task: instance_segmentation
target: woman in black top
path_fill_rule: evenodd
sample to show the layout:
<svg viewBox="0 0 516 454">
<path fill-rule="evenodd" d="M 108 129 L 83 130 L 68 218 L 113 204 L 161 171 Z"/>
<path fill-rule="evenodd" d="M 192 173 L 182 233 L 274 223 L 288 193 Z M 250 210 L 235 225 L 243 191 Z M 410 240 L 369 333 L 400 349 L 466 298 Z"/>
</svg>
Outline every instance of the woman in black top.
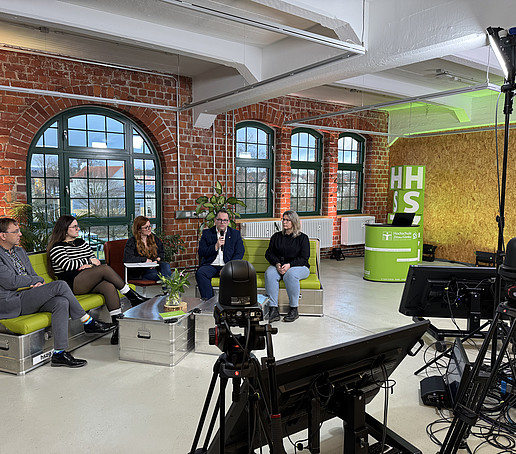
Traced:
<svg viewBox="0 0 516 454">
<path fill-rule="evenodd" d="M 126 296 L 133 306 L 148 300 L 129 288 L 124 281 L 113 269 L 96 258 L 89 244 L 79 237 L 80 228 L 75 217 L 68 215 L 63 215 L 56 222 L 47 247 L 47 259 L 49 274 L 53 277 L 67 282 L 74 294 L 78 295 L 90 293 L 101 293 L 105 299 L 105 303 L 114 323 L 117 323 L 121 313 L 120 300 L 118 291 Z M 118 343 L 118 330 L 115 330 L 112 340 L 113 345 Z"/>
<path fill-rule="evenodd" d="M 298 308 L 300 292 L 300 286 L 299 281 L 308 277 L 309 273 L 310 244 L 307 235 L 301 232 L 301 223 L 296 211 L 289 210 L 283 213 L 282 221 L 283 229 L 272 236 L 265 256 L 271 265 L 265 272 L 265 286 L 269 301 L 269 322 L 280 320 L 278 308 L 279 282 L 283 278 L 289 299 L 289 311 L 282 321 L 291 322 L 298 318 Z"/>
<path fill-rule="evenodd" d="M 130 277 L 152 280 L 158 281 L 158 272 L 165 277 L 171 277 L 171 264 L 165 261 L 165 253 L 163 244 L 160 238 L 152 233 L 152 228 L 149 218 L 142 216 L 137 216 L 133 223 L 132 231 L 133 235 L 127 242 L 124 251 L 124 263 L 147 263 L 156 262 L 156 267 L 151 268 L 129 269 Z"/>
</svg>

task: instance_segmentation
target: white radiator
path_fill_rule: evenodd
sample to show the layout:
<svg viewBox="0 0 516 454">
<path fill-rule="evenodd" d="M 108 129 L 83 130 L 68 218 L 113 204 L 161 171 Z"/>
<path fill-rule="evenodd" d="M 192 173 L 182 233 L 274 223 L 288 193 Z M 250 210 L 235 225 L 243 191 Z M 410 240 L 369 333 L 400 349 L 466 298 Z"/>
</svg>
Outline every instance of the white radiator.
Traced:
<svg viewBox="0 0 516 454">
<path fill-rule="evenodd" d="M 310 238 L 314 238 L 319 239 L 321 248 L 332 247 L 333 245 L 333 219 L 301 219 L 302 232 L 304 233 Z M 241 234 L 243 238 L 269 238 L 276 232 L 281 230 L 282 226 L 281 221 L 253 221 L 249 222 L 245 222 L 241 224 Z"/>
<path fill-rule="evenodd" d="M 276 232 L 281 230 L 282 226 L 280 221 L 257 221 L 253 222 L 245 222 L 241 224 L 241 234 L 243 238 L 269 238 Z"/>
<path fill-rule="evenodd" d="M 302 232 L 306 234 L 310 238 L 319 239 L 320 243 L 320 248 L 327 248 L 333 246 L 333 219 L 301 219 Z"/>
<path fill-rule="evenodd" d="M 341 217 L 341 245 L 357 245 L 365 243 L 365 225 L 375 222 L 375 216 L 354 216 L 350 217 Z"/>
</svg>

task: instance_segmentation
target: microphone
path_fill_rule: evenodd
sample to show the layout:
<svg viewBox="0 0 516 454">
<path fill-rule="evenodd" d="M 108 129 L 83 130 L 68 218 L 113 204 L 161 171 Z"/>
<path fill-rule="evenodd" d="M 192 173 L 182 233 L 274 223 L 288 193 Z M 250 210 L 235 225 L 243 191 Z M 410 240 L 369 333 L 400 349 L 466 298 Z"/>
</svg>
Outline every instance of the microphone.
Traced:
<svg viewBox="0 0 516 454">
<path fill-rule="evenodd" d="M 220 238 L 223 238 L 224 236 L 224 231 L 222 230 L 220 230 Z M 224 251 L 224 245 L 221 245 L 220 248 L 223 253 Z"/>
</svg>

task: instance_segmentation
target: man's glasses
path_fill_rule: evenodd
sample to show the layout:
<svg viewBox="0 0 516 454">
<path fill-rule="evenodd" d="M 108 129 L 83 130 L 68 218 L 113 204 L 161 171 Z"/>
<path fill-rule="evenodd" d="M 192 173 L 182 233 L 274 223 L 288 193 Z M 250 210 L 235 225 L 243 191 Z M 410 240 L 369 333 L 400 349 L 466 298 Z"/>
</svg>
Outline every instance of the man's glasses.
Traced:
<svg viewBox="0 0 516 454">
<path fill-rule="evenodd" d="M 8 231 L 2 233 L 20 234 L 18 233 L 20 233 L 20 229 L 16 229 L 16 230 L 10 232 Z"/>
<path fill-rule="evenodd" d="M 223 223 L 229 223 L 229 219 L 224 219 L 216 218 L 216 221 Z"/>
</svg>

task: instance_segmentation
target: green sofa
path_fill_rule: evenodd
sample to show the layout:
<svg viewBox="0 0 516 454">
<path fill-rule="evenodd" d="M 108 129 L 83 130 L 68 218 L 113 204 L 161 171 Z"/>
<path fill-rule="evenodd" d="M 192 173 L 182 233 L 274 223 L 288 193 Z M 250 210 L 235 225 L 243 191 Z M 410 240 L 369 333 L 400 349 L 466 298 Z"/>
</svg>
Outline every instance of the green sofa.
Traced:
<svg viewBox="0 0 516 454">
<path fill-rule="evenodd" d="M 40 312 L 35 314 L 25 315 L 10 319 L 0 319 L 0 371 L 13 373 L 21 375 L 47 362 L 52 354 L 53 342 L 51 328 L 51 314 L 47 312 Z M 84 333 L 82 322 L 69 320 L 69 350 L 73 350 L 102 336 L 98 334 L 93 335 Z M 98 294 L 77 295 L 78 300 L 84 309 L 94 316 L 99 317 L 104 304 L 104 297 Z M 31 263 L 37 274 L 44 278 L 46 282 L 52 282 L 47 270 L 46 253 L 35 253 L 29 255 Z"/>
<path fill-rule="evenodd" d="M 319 265 L 320 257 L 319 240 L 315 239 L 310 239 L 310 274 L 308 278 L 300 281 L 301 291 L 301 295 L 299 303 L 299 313 L 303 315 L 323 315 L 323 288 L 319 278 Z M 270 264 L 264 256 L 269 244 L 269 239 L 243 238 L 245 253 L 243 259 L 251 263 L 255 269 L 257 274 L 257 286 L 259 292 L 263 292 L 265 287 L 264 272 Z M 278 303 L 280 312 L 287 313 L 289 304 L 288 298 L 283 281 L 280 281 L 280 290 Z M 220 281 L 218 277 L 212 278 L 212 286 L 218 289 Z"/>
</svg>

